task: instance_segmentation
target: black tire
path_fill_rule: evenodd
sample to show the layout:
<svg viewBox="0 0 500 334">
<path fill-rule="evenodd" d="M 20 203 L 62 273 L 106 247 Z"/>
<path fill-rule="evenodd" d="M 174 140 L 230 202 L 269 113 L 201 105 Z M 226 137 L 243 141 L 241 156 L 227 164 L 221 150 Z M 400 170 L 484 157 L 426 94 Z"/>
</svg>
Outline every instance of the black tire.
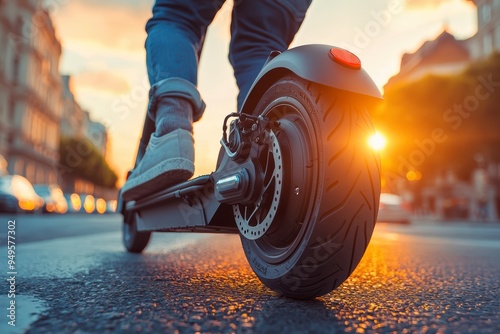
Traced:
<svg viewBox="0 0 500 334">
<path fill-rule="evenodd" d="M 329 293 L 347 279 L 362 258 L 371 237 L 377 217 L 380 192 L 380 161 L 378 155 L 368 147 L 367 140 L 374 131 L 367 109 L 375 102 L 370 98 L 341 91 L 311 83 L 292 75 L 288 75 L 275 82 L 262 96 L 255 108 L 254 115 L 265 113 L 277 122 L 275 132 L 283 157 L 283 186 L 276 215 L 266 233 L 257 240 L 250 240 L 242 236 L 242 245 L 249 263 L 261 281 L 270 288 L 288 297 L 300 299 L 308 299 Z"/>
<path fill-rule="evenodd" d="M 147 246 L 150 240 L 151 232 L 138 232 L 137 228 L 135 216 L 134 214 L 126 213 L 124 216 L 124 220 L 122 233 L 123 239 L 122 237 L 123 243 L 127 251 L 131 253 L 141 253 Z"/>
</svg>

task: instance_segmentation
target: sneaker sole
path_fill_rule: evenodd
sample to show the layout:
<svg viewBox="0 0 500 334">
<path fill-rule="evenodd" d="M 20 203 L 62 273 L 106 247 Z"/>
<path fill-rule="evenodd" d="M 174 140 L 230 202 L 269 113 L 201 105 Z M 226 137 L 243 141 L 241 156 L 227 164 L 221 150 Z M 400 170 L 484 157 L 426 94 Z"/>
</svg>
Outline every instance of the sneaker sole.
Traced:
<svg viewBox="0 0 500 334">
<path fill-rule="evenodd" d="M 122 190 L 122 198 L 126 201 L 135 200 L 158 191 L 162 190 L 191 178 L 194 173 L 194 165 L 190 160 L 183 158 L 173 158 L 161 162 L 135 178 L 127 181 L 126 186 Z"/>
</svg>

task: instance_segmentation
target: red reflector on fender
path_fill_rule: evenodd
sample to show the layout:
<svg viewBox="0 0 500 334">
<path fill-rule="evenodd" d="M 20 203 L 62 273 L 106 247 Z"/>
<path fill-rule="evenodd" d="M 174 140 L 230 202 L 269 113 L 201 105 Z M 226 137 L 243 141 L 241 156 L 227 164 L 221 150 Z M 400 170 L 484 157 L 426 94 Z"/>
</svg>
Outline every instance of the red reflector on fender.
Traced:
<svg viewBox="0 0 500 334">
<path fill-rule="evenodd" d="M 356 55 L 351 52 L 341 48 L 335 47 L 330 49 L 329 55 L 331 59 L 342 65 L 351 69 L 353 69 L 357 70 L 361 69 L 361 61 Z"/>
</svg>

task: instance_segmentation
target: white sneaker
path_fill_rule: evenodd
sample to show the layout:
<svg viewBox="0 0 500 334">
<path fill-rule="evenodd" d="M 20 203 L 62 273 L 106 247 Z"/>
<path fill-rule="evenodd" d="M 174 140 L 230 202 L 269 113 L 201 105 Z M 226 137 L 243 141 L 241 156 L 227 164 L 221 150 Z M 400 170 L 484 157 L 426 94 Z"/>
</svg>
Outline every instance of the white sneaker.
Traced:
<svg viewBox="0 0 500 334">
<path fill-rule="evenodd" d="M 132 172 L 122 189 L 122 198 L 126 201 L 135 200 L 187 180 L 193 176 L 194 172 L 194 140 L 192 135 L 188 130 L 178 129 L 163 136 L 159 137 L 152 135 L 144 156 L 138 165 Z"/>
</svg>

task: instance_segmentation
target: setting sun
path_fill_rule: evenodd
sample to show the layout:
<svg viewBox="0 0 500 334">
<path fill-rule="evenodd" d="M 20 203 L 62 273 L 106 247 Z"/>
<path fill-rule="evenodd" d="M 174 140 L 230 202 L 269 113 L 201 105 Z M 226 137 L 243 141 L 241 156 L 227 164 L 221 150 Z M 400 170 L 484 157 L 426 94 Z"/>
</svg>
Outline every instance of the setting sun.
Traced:
<svg viewBox="0 0 500 334">
<path fill-rule="evenodd" d="M 377 131 L 373 135 L 368 138 L 368 145 L 373 149 L 377 151 L 383 150 L 385 147 L 387 143 L 386 138 L 381 133 Z"/>
</svg>

